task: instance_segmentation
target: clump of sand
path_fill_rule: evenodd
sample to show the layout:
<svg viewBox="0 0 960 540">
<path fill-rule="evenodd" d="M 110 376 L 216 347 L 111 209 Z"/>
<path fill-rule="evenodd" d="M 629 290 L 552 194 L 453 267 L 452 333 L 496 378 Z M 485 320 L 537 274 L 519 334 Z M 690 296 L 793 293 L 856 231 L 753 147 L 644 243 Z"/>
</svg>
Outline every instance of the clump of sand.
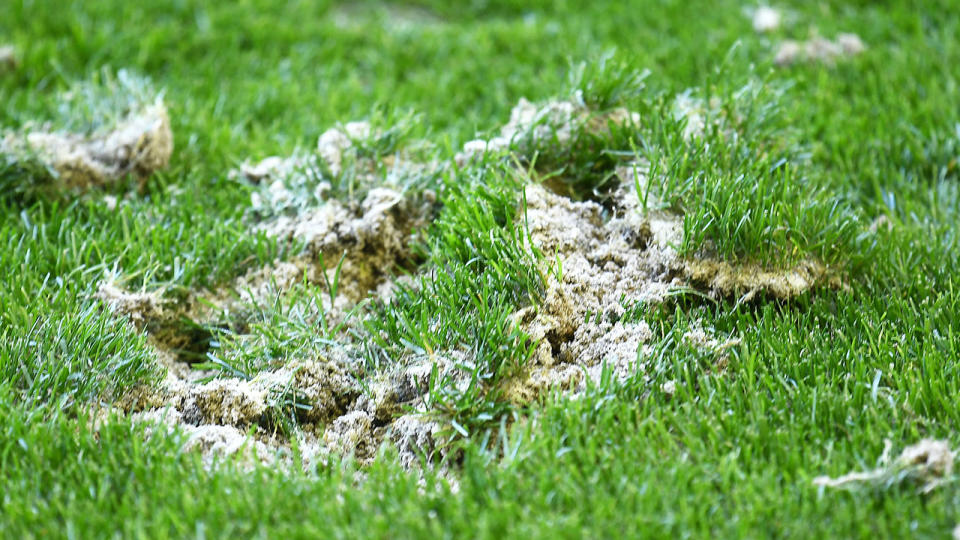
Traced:
<svg viewBox="0 0 960 540">
<path fill-rule="evenodd" d="M 816 35 L 807 41 L 798 41 L 788 40 L 781 43 L 774 57 L 774 63 L 779 66 L 787 66 L 799 62 L 817 62 L 832 65 L 838 60 L 852 57 L 860 54 L 866 50 L 865 44 L 856 34 L 848 33 L 839 33 L 833 41 Z"/>
<path fill-rule="evenodd" d="M 927 493 L 951 479 L 955 456 L 955 452 L 951 450 L 948 442 L 944 440 L 923 439 L 916 444 L 906 447 L 896 459 L 890 458 L 891 443 L 887 440 L 886 447 L 875 470 L 860 472 L 852 472 L 836 478 L 821 475 L 813 480 L 815 485 L 824 487 L 849 489 L 861 486 L 871 486 L 875 488 L 888 488 L 896 484 L 906 483 L 918 485 L 920 493 Z"/>
</svg>

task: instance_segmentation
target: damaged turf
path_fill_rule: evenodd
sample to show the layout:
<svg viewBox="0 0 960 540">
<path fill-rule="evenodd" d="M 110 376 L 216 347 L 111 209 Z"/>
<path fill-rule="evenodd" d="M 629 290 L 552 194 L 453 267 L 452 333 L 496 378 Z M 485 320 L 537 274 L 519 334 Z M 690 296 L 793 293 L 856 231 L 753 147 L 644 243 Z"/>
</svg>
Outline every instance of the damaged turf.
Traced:
<svg viewBox="0 0 960 540">
<path fill-rule="evenodd" d="M 107 280 L 95 295 L 107 308 L 148 332 L 169 375 L 159 388 L 137 388 L 119 403 L 122 409 L 152 421 L 163 411 L 170 411 L 165 424 L 182 426 L 192 446 L 206 453 L 231 453 L 253 448 L 261 458 L 266 450 L 287 450 L 295 438 L 302 453 L 325 455 L 328 447 L 365 463 L 373 458 L 384 440 L 393 440 L 403 462 L 416 463 L 423 444 L 432 452 L 431 434 L 440 429 L 434 421 L 409 419 L 394 422 L 404 409 L 399 405 L 421 395 L 427 385 L 423 375 L 396 374 L 381 381 L 364 380 L 364 366 L 354 345 L 326 345 L 327 355 L 313 351 L 310 357 L 299 359 L 283 358 L 278 368 L 268 362 L 247 378 L 210 379 L 214 372 L 190 370 L 179 353 L 193 341 L 192 329 L 223 327 L 242 335 L 263 310 L 303 287 L 325 290 L 314 302 L 296 304 L 303 317 L 318 329 L 338 328 L 329 337 L 349 340 L 346 323 L 359 303 L 372 296 L 388 300 L 395 276 L 416 264 L 410 244 L 433 211 L 431 197 L 418 193 L 400 193 L 373 179 L 381 172 L 372 166 L 364 169 L 365 195 L 359 200 L 329 198 L 296 211 L 267 212 L 253 227 L 292 245 L 304 246 L 303 252 L 292 259 L 252 270 L 221 289 L 195 292 L 175 302 L 156 292 L 130 292 Z M 359 161 L 352 146 L 363 123 L 350 123 L 343 132 L 336 128 L 321 136 L 318 152 L 326 174 L 344 175 L 344 166 L 356 167 Z M 255 166 L 244 166 L 239 173 L 251 181 L 267 182 L 269 192 L 280 193 L 303 164 L 290 160 L 269 159 Z M 291 419 L 297 427 L 290 440 L 275 432 Z M 268 203 L 277 210 L 276 199 Z M 250 439 L 248 447 L 238 443 Z M 200 336 L 210 343 L 211 335 Z"/>
<path fill-rule="evenodd" d="M 403 343 L 398 354 L 369 356 L 371 331 L 354 318 L 377 315 L 363 310 L 366 300 L 387 310 L 398 287 L 412 301 L 435 292 L 419 290 L 457 257 L 426 264 L 413 245 L 436 214 L 437 195 L 423 178 L 464 168 L 489 166 L 486 153 L 525 159 L 547 154 L 556 160 L 574 149 L 606 155 L 601 144 L 612 131 L 636 128 L 640 116 L 621 108 L 594 114 L 580 96 L 539 106 L 521 99 L 497 137 L 467 143 L 452 163 L 425 165 L 410 161 L 392 145 L 387 153 L 369 150 L 380 145 L 380 132 L 362 121 L 330 129 L 321 136 L 316 151 L 244 164 L 231 175 L 252 185 L 251 228 L 303 249 L 294 257 L 257 268 L 215 291 L 195 291 L 174 303 L 155 293 L 131 293 L 108 281 L 96 295 L 110 309 L 150 333 L 170 374 L 160 388 L 139 388 L 120 401 L 121 409 L 149 420 L 168 410 L 167 424 L 180 426 L 205 453 L 288 451 L 295 443 L 306 456 L 351 455 L 363 464 L 374 460 L 384 442 L 396 446 L 403 466 L 442 461 L 451 433 L 471 436 L 443 407 L 526 407 L 557 391 L 576 396 L 609 370 L 617 382 L 636 375 L 652 381 L 650 359 L 654 334 L 647 321 L 626 315 L 638 306 L 662 304 L 678 292 L 693 290 L 710 297 L 747 301 L 759 295 L 788 300 L 824 284 L 840 286 L 824 266 L 811 258 L 783 271 L 677 252 L 683 238 L 683 215 L 650 198 L 647 162 L 614 157 L 596 164 L 582 180 L 606 184 L 603 203 L 585 200 L 566 182 L 524 183 L 521 209 L 504 202 L 507 216 L 453 222 L 489 226 L 493 257 L 529 255 L 532 274 L 543 277 L 542 294 L 530 293 L 503 313 L 505 336 L 477 338 L 480 344 L 533 352 L 528 358 L 507 358 L 491 372 L 466 339 L 438 332 L 441 347 Z M 684 137 L 694 145 L 720 106 L 680 95 L 673 113 L 687 122 Z M 682 344 L 707 353 L 720 370 L 738 339 L 715 335 L 695 321 Z M 453 231 L 449 241 L 467 252 L 466 276 L 490 263 L 469 239 L 475 231 Z M 280 347 L 284 329 L 271 326 L 270 313 L 292 297 L 284 317 L 298 319 L 297 338 Z M 221 372 L 187 369 L 181 350 L 210 360 L 201 366 Z M 494 234 L 512 219 L 527 233 L 514 237 Z M 230 354 L 258 356 L 245 366 L 225 357 Z M 678 383 L 670 380 L 659 389 L 670 396 L 677 392 Z M 516 252 L 501 250 L 497 242 L 517 242 Z M 508 174 L 521 174 L 511 165 L 497 164 Z M 442 321 L 435 319 L 423 332 L 433 332 Z M 396 277 L 406 272 L 420 272 L 413 277 Z"/>
</svg>

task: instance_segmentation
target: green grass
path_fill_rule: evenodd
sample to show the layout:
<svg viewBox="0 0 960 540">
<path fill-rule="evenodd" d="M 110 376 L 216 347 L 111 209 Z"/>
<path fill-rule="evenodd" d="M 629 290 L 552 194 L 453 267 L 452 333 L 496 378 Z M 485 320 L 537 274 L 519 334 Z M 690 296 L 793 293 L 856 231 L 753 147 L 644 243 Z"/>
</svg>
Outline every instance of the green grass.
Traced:
<svg viewBox="0 0 960 540">
<path fill-rule="evenodd" d="M 148 80 L 169 106 L 176 143 L 172 164 L 138 191 L 131 181 L 75 199 L 20 190 L 45 172 L 0 162 L 0 537 L 316 537 L 485 537 L 660 536 L 945 537 L 960 520 L 960 492 L 955 478 L 926 496 L 907 485 L 847 492 L 819 491 L 812 478 L 872 468 L 889 438 L 898 450 L 926 436 L 959 444 L 960 281 L 957 277 L 960 138 L 960 17 L 952 3 L 783 3 L 796 23 L 770 36 L 757 36 L 738 2 L 593 3 L 421 2 L 414 7 L 366 2 L 347 7 L 323 2 L 251 0 L 231 3 L 32 0 L 8 6 L 0 23 L 0 40 L 17 46 L 21 67 L 0 77 L 0 126 L 14 130 L 32 121 L 61 118 L 64 125 L 88 130 L 119 109 L 61 108 L 63 92 L 81 80 L 108 87 L 121 70 Z M 497 132 L 518 100 L 568 99 L 578 88 L 595 115 L 622 105 L 641 113 L 641 124 L 579 134 L 574 152 L 546 144 L 520 157 L 493 156 L 471 166 L 398 181 L 405 190 L 438 189 L 439 211 L 419 240 L 425 273 L 388 306 L 372 305 L 359 314 L 355 332 L 367 332 L 366 367 L 372 373 L 415 356 L 465 350 L 473 359 L 471 384 L 466 390 L 434 377 L 429 398 L 461 448 L 454 470 L 458 491 L 428 471 L 424 488 L 386 452 L 356 481 L 350 461 L 296 474 L 263 467 L 247 472 L 231 461 L 209 470 L 174 437 L 151 437 L 123 416 L 110 418 L 91 434 L 87 409 L 160 377 L 145 338 L 89 300 L 101 279 L 116 271 L 134 288 L 165 289 L 174 297 L 193 287 L 211 287 L 298 249 L 250 232 L 252 186 L 227 177 L 242 160 L 311 151 L 319 134 L 341 122 L 369 118 L 387 131 L 362 146 L 361 159 L 408 151 L 448 161 L 467 140 Z M 655 331 L 648 371 L 621 384 L 606 380 L 575 401 L 558 394 L 524 410 L 505 404 L 496 384 L 522 366 L 531 346 L 506 321 L 510 312 L 539 302 L 548 256 L 523 251 L 522 184 L 526 175 L 564 178 L 578 197 L 602 199 L 611 168 L 640 156 L 650 162 L 657 198 L 685 214 L 683 251 L 693 254 L 707 245 L 721 257 L 778 266 L 811 256 L 845 269 L 848 290 L 810 292 L 790 302 L 710 303 L 693 298 L 630 312 Z M 305 286 L 251 316 L 243 332 L 223 335 L 215 355 L 245 376 L 293 358 L 322 354 L 330 337 L 311 316 L 325 288 Z M 852 30 L 869 46 L 865 54 L 830 67 L 806 63 L 779 70 L 771 65 L 774 42 L 809 36 L 813 27 L 824 37 Z M 682 344 L 682 335 L 694 320 L 742 340 L 719 371 L 711 357 Z M 687 91 L 710 106 L 720 125 L 689 142 L 673 112 L 674 96 Z M 357 198 L 367 189 L 348 173 L 334 183 L 334 197 Z M 287 181 L 309 186 L 326 173 L 320 169 Z M 104 194 L 120 199 L 116 211 L 103 203 Z M 880 215 L 891 225 L 869 230 Z"/>
</svg>

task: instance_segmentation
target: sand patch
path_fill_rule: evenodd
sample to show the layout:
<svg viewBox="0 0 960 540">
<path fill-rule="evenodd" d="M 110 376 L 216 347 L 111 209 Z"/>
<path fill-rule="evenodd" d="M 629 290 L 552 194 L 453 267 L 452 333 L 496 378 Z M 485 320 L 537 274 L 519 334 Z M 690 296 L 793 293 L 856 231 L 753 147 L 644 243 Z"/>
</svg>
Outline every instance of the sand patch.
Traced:
<svg viewBox="0 0 960 540">
<path fill-rule="evenodd" d="M 928 493 L 944 483 L 950 481 L 956 454 L 951 450 L 948 441 L 942 440 L 925 439 L 913 445 L 906 447 L 896 459 L 890 458 L 891 442 L 886 440 L 885 450 L 878 461 L 878 466 L 875 470 L 860 472 L 852 472 L 836 478 L 821 476 L 814 479 L 814 484 L 823 487 L 851 489 L 866 486 L 885 489 L 902 483 L 917 485 L 920 493 Z"/>
<path fill-rule="evenodd" d="M 675 289 L 688 284 L 679 276 L 684 264 L 674 248 L 682 233 L 679 218 L 663 212 L 641 213 L 632 177 L 633 166 L 620 171 L 624 181 L 613 199 L 613 216 L 605 220 L 605 208 L 594 202 L 577 202 L 553 193 L 538 184 L 526 187 L 526 222 L 532 242 L 544 255 L 551 268 L 547 273 L 546 290 L 540 305 L 522 309 L 513 315 L 514 322 L 539 344 L 522 375 L 506 382 L 506 394 L 514 403 L 529 403 L 553 389 L 577 394 L 584 390 L 588 380 L 599 381 L 603 368 L 608 367 L 620 382 L 643 368 L 644 345 L 654 337 L 649 326 L 645 321 L 626 322 L 621 320 L 631 306 L 659 304 Z"/>
</svg>

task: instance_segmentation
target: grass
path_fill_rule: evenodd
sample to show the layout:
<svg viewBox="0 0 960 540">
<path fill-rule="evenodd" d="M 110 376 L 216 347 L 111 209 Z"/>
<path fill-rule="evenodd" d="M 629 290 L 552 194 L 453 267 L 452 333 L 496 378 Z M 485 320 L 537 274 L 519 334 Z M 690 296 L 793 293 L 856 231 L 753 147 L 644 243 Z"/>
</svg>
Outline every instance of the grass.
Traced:
<svg viewBox="0 0 960 540">
<path fill-rule="evenodd" d="M 0 22 L 0 40 L 17 46 L 21 67 L 0 77 L 0 125 L 10 129 L 63 114 L 61 94 L 79 80 L 115 85 L 121 71 L 148 79 L 170 107 L 176 146 L 172 164 L 138 192 L 130 182 L 74 200 L 16 191 L 44 171 L 0 163 L 0 476 L 0 537 L 100 537 L 325 536 L 402 537 L 711 536 L 944 537 L 960 520 L 960 494 L 955 477 L 927 496 L 908 485 L 848 492 L 820 491 L 811 479 L 874 467 L 888 438 L 898 450 L 926 436 L 959 443 L 957 224 L 960 105 L 954 94 L 960 75 L 960 19 L 951 3 L 784 3 L 796 23 L 770 36 L 757 36 L 737 2 L 668 2 L 649 5 L 497 2 L 340 5 L 301 1 L 119 3 L 110 0 L 70 3 L 37 0 L 12 4 Z M 174 437 L 150 437 L 124 416 L 105 419 L 93 433 L 88 408 L 160 377 L 145 338 L 89 300 L 99 281 L 116 270 L 133 287 L 181 292 L 215 285 L 298 249 L 250 232 L 249 197 L 261 188 L 229 179 L 226 172 L 244 160 L 311 150 L 319 134 L 339 123 L 369 117 L 387 133 L 363 146 L 363 157 L 378 159 L 406 149 L 447 160 L 468 140 L 497 131 L 518 99 L 568 99 L 577 89 L 596 115 L 621 105 L 641 112 L 641 124 L 590 136 L 568 156 L 547 145 L 524 156 L 523 171 L 567 178 L 582 197 L 601 196 L 610 168 L 641 156 L 651 164 L 654 194 L 666 205 L 685 213 L 683 251 L 693 254 L 706 245 L 722 257 L 781 265 L 812 256 L 846 269 L 848 290 L 810 292 L 789 303 L 681 300 L 661 309 L 630 310 L 655 332 L 647 371 L 620 384 L 606 379 L 575 401 L 558 394 L 522 410 L 497 396 L 497 383 L 524 364 L 530 346 L 505 320 L 517 308 L 538 303 L 543 277 L 523 245 L 521 174 L 501 155 L 432 177 L 397 180 L 409 189 L 437 188 L 440 211 L 420 241 L 428 272 L 390 304 L 362 313 L 369 371 L 451 350 L 469 352 L 472 385 L 463 389 L 434 376 L 430 402 L 460 439 L 455 491 L 436 473 L 404 472 L 387 449 L 358 482 L 349 460 L 295 473 L 228 462 L 209 470 Z M 222 360 L 246 375 L 293 357 L 319 354 L 326 345 L 308 306 L 329 291 L 304 287 L 253 317 L 247 332 L 224 340 Z M 852 30 L 869 46 L 865 54 L 832 67 L 812 64 L 773 68 L 772 44 L 785 37 L 805 39 L 814 27 L 824 36 Z M 741 339 L 723 370 L 681 339 L 693 320 Z M 707 129 L 701 138 L 683 138 L 684 120 L 674 114 L 674 97 L 686 91 L 704 104 Z M 357 197 L 363 189 L 349 173 L 334 184 L 336 196 Z M 70 107 L 65 125 L 87 118 Z M 116 211 L 104 203 L 104 195 L 118 197 Z"/>
</svg>

